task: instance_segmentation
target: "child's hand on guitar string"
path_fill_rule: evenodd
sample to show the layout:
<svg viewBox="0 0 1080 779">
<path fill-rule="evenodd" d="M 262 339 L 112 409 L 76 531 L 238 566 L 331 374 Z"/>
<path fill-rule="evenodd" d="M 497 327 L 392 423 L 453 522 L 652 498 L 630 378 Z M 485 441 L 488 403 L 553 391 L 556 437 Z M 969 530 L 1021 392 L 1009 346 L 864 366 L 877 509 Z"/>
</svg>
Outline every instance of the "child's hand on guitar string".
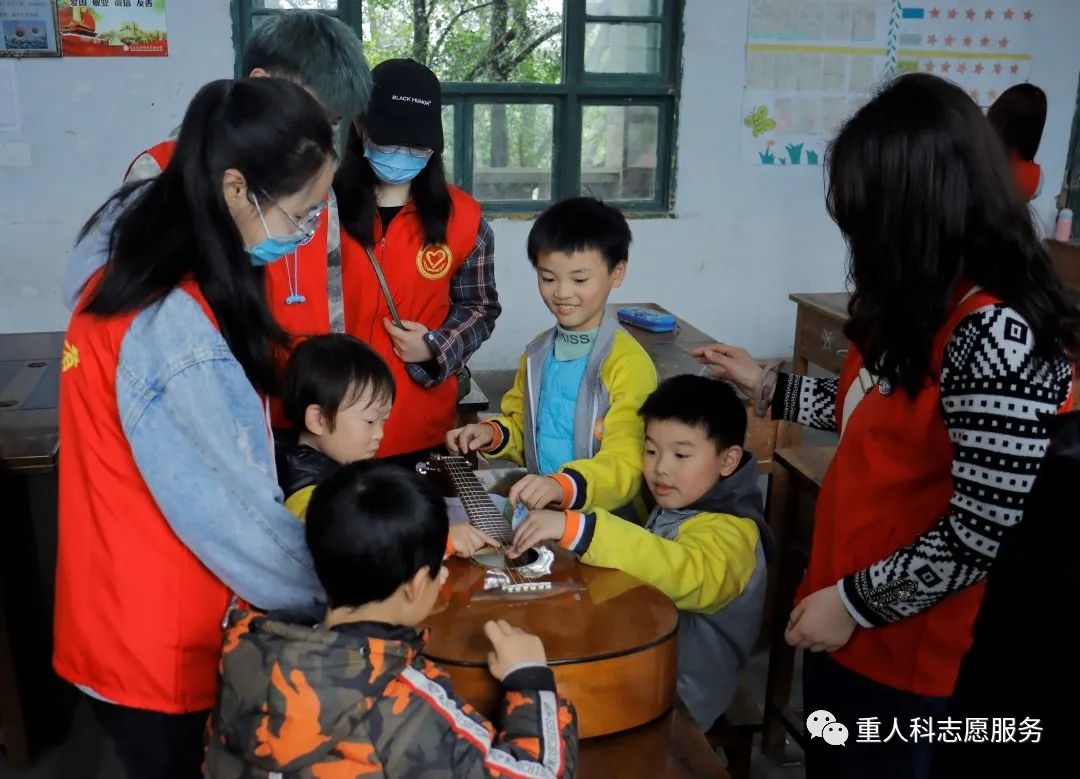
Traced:
<svg viewBox="0 0 1080 779">
<path fill-rule="evenodd" d="M 547 508 L 550 504 L 559 504 L 563 499 L 563 489 L 559 482 L 549 476 L 543 476 L 530 474 L 523 477 L 513 485 L 509 491 L 507 499 L 512 505 L 519 502 L 534 510 Z"/>
<path fill-rule="evenodd" d="M 489 652 L 487 659 L 489 669 L 493 676 L 501 681 L 513 670 L 523 666 L 546 665 L 546 653 L 539 637 L 513 626 L 504 620 L 485 622 L 484 631 L 493 646 L 493 651 Z"/>
<path fill-rule="evenodd" d="M 501 545 L 481 530 L 468 523 L 452 523 L 450 527 L 450 538 L 454 555 L 462 557 L 469 557 L 485 547 L 500 549 Z"/>
<path fill-rule="evenodd" d="M 564 535 L 566 524 L 566 517 L 564 512 L 547 510 L 533 510 L 518 528 L 514 535 L 513 541 L 505 556 L 511 559 L 516 558 L 531 548 L 549 540 L 558 540 Z"/>
<path fill-rule="evenodd" d="M 494 431 L 491 425 L 484 423 L 476 423 L 447 431 L 445 438 L 445 445 L 452 454 L 458 455 L 478 451 L 490 445 L 494 438 Z"/>
</svg>

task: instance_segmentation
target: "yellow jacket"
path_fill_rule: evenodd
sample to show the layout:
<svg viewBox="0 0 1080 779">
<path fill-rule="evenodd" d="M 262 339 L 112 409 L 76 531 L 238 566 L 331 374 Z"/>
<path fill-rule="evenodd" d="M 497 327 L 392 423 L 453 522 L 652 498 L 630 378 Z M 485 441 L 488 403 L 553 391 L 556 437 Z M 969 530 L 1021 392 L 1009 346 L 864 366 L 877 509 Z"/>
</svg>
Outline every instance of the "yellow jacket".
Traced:
<svg viewBox="0 0 1080 779">
<path fill-rule="evenodd" d="M 759 634 L 766 586 L 766 547 L 771 546 L 771 537 L 762 520 L 762 499 L 757 483 L 756 461 L 747 453 L 737 471 L 719 482 L 694 504 L 682 509 L 655 509 L 644 528 L 601 510 L 590 513 L 567 511 L 566 529 L 558 544 L 578 554 L 584 563 L 623 571 L 665 593 L 680 610 L 679 629 L 678 692 L 701 728 L 706 729 L 727 709 L 736 688 L 737 678 Z"/>
<path fill-rule="evenodd" d="M 642 346 L 618 324 L 614 317 L 604 317 L 589 357 L 575 411 L 574 432 L 574 459 L 563 466 L 558 474 L 552 474 L 565 492 L 561 507 L 588 511 L 599 508 L 613 511 L 632 502 L 640 491 L 644 444 L 644 424 L 638 412 L 645 399 L 657 386 L 656 368 Z M 526 466 L 530 473 L 538 473 L 535 434 L 535 424 L 544 362 L 553 347 L 555 328 L 533 339 L 523 355 L 513 385 L 502 399 L 502 415 L 489 421 L 495 429 L 494 442 L 483 452 L 487 458 L 505 458 Z"/>
</svg>

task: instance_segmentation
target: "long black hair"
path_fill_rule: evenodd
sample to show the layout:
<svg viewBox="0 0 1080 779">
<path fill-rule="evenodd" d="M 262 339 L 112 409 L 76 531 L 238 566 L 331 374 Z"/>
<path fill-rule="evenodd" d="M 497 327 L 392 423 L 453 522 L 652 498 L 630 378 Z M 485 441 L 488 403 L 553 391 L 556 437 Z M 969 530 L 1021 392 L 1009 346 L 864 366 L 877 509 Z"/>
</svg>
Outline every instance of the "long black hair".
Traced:
<svg viewBox="0 0 1080 779">
<path fill-rule="evenodd" d="M 1065 352 L 1074 357 L 1080 344 L 1080 315 L 1066 300 L 1060 282 L 1012 180 L 1003 145 L 977 106 L 962 89 L 932 75 L 912 74 L 895 79 L 847 122 L 828 150 L 827 209 L 845 237 L 849 251 L 849 280 L 854 287 L 845 334 L 860 350 L 869 369 L 914 394 L 931 376 L 931 340 L 946 318 L 949 301 L 963 277 L 1000 298 L 1025 318 L 1033 331 L 1037 354 L 1047 357 Z"/>
<path fill-rule="evenodd" d="M 987 117 L 1009 149 L 1014 151 L 1025 160 L 1033 161 L 1041 141 L 1047 114 L 1047 97 L 1042 89 L 1030 83 L 1021 83 L 1013 86 L 1003 92 L 988 110 Z"/>
<path fill-rule="evenodd" d="M 266 304 L 263 269 L 254 267 L 223 196 L 223 176 L 231 168 L 244 174 L 250 194 L 273 199 L 299 192 L 334 155 L 330 127 L 318 102 L 298 85 L 272 78 L 213 81 L 200 89 L 186 111 L 172 161 L 157 178 L 121 188 L 91 218 L 80 233 L 80 239 L 98 223 L 106 212 L 120 211 L 109 238 L 109 259 L 99 284 L 86 305 L 86 312 L 106 316 L 140 310 L 165 296 L 186 278 L 194 278 L 212 310 L 223 336 L 252 383 L 268 392 L 276 392 L 278 381 L 272 355 L 274 346 L 288 343 Z"/>
<path fill-rule="evenodd" d="M 373 247 L 376 212 L 377 207 L 375 193 L 379 181 L 364 154 L 363 138 L 354 126 L 350 126 L 344 158 L 335 175 L 334 190 L 337 199 L 341 225 L 350 236 L 366 247 Z M 445 243 L 452 206 L 441 152 L 435 151 L 425 166 L 411 182 L 410 195 L 415 204 L 423 230 L 425 244 Z"/>
</svg>

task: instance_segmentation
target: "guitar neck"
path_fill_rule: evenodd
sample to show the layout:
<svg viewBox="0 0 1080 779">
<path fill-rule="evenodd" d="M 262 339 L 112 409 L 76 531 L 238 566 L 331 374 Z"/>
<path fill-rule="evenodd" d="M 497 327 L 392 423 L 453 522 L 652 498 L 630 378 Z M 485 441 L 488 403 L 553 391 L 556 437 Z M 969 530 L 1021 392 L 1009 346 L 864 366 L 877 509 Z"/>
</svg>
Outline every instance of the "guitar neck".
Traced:
<svg viewBox="0 0 1080 779">
<path fill-rule="evenodd" d="M 512 530 L 502 511 L 497 508 L 487 491 L 483 487 L 466 460 L 460 456 L 444 456 L 441 461 L 453 484 L 455 491 L 462 501 L 471 524 L 483 531 L 501 544 L 509 544 L 512 540 Z"/>
</svg>

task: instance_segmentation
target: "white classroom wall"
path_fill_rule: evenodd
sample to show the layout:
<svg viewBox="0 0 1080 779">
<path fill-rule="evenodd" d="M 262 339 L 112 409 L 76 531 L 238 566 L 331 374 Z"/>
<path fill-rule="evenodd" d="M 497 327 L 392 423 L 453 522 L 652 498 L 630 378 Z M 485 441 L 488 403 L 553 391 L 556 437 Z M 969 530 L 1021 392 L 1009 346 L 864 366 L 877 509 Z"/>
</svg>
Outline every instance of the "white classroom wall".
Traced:
<svg viewBox="0 0 1080 779">
<path fill-rule="evenodd" d="M 739 138 L 748 0 L 686 0 L 675 219 L 636 219 L 628 280 L 614 300 L 659 302 L 715 337 L 742 344 L 761 356 L 790 354 L 795 310 L 786 297 L 791 291 L 829 291 L 843 288 L 844 244 L 824 210 L 822 168 L 773 168 L 740 162 Z M 170 56 L 164 59 L 72 59 L 17 62 L 16 70 L 24 123 L 20 133 L 0 135 L 0 333 L 64 329 L 67 316 L 58 295 L 68 249 L 79 226 L 117 183 L 133 154 L 166 134 L 179 120 L 188 100 L 202 83 L 231 73 L 234 58 L 228 0 L 187 0 L 169 5 Z M 1080 70 L 1080 50 L 1074 35 L 1080 28 L 1080 3 L 1069 0 L 1029 0 L 1036 12 L 1035 53 L 1030 79 L 1048 92 L 1050 110 L 1039 156 L 1046 182 L 1034 209 L 1045 224 L 1052 225 L 1055 198 L 1062 177 Z M 535 291 L 535 277 L 523 252 L 529 221 L 494 219 L 498 287 L 504 310 L 493 337 L 472 360 L 474 369 L 512 368 L 526 340 L 551 322 Z M 29 145 L 30 165 L 17 164 Z"/>
</svg>

